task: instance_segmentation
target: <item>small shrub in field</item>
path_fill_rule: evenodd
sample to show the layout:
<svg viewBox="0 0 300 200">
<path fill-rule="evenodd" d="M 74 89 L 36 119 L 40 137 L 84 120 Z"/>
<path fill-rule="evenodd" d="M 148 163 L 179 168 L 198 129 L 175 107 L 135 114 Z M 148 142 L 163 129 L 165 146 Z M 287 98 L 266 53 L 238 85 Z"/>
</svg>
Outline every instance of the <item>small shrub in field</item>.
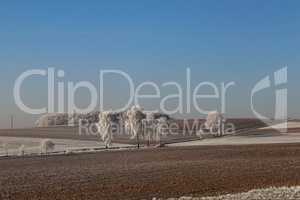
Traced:
<svg viewBox="0 0 300 200">
<path fill-rule="evenodd" d="M 21 145 L 18 150 L 18 155 L 20 156 L 24 156 L 25 152 L 25 146 L 23 145 Z"/>
<path fill-rule="evenodd" d="M 46 140 L 42 140 L 40 144 L 41 152 L 41 153 L 45 153 L 47 154 L 49 152 L 54 150 L 55 146 L 54 142 L 49 139 L 44 139 Z"/>
</svg>

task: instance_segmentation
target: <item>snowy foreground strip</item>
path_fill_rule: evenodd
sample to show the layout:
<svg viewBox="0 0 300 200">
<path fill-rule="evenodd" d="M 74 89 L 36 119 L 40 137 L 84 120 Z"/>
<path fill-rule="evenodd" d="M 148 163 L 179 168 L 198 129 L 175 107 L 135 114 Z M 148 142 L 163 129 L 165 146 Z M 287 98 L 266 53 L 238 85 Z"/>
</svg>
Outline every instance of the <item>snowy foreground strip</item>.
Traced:
<svg viewBox="0 0 300 200">
<path fill-rule="evenodd" d="M 300 186 L 296 186 L 298 187 L 288 187 L 274 188 L 274 187 L 266 189 L 251 190 L 251 191 L 244 193 L 235 194 L 231 194 L 214 197 L 201 197 L 203 198 L 192 197 L 171 198 L 167 199 L 169 200 L 300 200 Z M 163 199 L 157 198 L 152 199 L 155 200 L 161 200 Z"/>
</svg>

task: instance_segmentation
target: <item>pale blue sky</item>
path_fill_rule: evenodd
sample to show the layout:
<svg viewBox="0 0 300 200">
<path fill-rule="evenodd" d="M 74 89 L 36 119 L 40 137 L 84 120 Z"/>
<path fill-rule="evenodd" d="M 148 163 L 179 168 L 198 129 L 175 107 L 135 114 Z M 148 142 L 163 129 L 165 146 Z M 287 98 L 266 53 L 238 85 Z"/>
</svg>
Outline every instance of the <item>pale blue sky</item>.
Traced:
<svg viewBox="0 0 300 200">
<path fill-rule="evenodd" d="M 124 70 L 133 77 L 136 83 L 149 80 L 159 83 L 175 80 L 183 84 L 185 80 L 185 67 L 190 67 L 192 71 L 192 81 L 194 86 L 201 81 L 211 81 L 216 83 L 234 81 L 238 83 L 228 98 L 228 115 L 252 117 L 249 105 L 250 90 L 258 80 L 284 66 L 288 65 L 289 113 L 290 117 L 299 116 L 300 110 L 299 106 L 300 98 L 299 84 L 300 64 L 299 48 L 300 44 L 300 2 L 295 0 L 287 1 L 219 1 L 215 0 L 163 1 L 148 0 L 123 1 L 34 1 L 10 1 L 2 2 L 0 8 L 0 67 L 1 71 L 0 80 L 1 101 L 0 128 L 9 126 L 9 115 L 13 114 L 17 116 L 16 123 L 20 126 L 30 126 L 36 116 L 27 115 L 23 113 L 15 106 L 12 95 L 12 90 L 16 77 L 27 69 L 53 67 L 66 70 L 66 80 L 76 81 L 87 80 L 97 83 L 99 70 L 111 68 Z M 39 78 L 29 82 L 24 87 L 24 100 L 37 106 L 46 104 L 45 80 Z M 115 107 L 122 102 L 121 94 L 127 96 L 121 82 L 117 81 L 110 86 L 108 107 Z M 267 113 L 272 113 L 272 90 L 258 100 L 257 106 L 262 108 Z M 78 98 L 78 103 L 84 105 L 88 100 L 84 91 Z M 198 116 L 197 111 L 180 116 Z M 157 102 L 150 102 L 149 105 L 156 106 Z M 163 93 L 171 92 L 167 90 Z"/>
</svg>

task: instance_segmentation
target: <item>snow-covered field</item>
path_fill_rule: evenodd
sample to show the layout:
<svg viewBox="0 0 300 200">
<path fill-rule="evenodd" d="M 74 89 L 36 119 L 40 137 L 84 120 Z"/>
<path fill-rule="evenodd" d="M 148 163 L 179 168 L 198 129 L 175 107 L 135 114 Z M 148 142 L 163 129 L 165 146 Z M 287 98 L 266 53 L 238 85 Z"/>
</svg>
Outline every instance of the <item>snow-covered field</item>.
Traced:
<svg viewBox="0 0 300 200">
<path fill-rule="evenodd" d="M 199 140 L 187 142 L 169 144 L 166 146 L 187 146 L 208 145 L 228 145 L 259 144 L 266 144 L 287 143 L 300 143 L 300 133 L 285 133 L 280 135 L 264 134 L 260 135 L 242 136 L 229 136 L 218 138 L 208 138 L 203 140 Z"/>
<path fill-rule="evenodd" d="M 296 121 L 291 121 L 283 123 L 273 125 L 271 126 L 260 128 L 261 130 L 272 129 L 279 129 L 292 128 L 290 129 L 296 128 L 300 128 L 300 122 Z"/>
<path fill-rule="evenodd" d="M 295 200 L 300 199 L 300 188 L 299 186 L 297 187 L 291 187 L 271 188 L 254 190 L 248 191 L 250 192 L 235 194 L 230 194 L 221 196 L 213 197 L 201 197 L 203 198 L 192 197 L 171 198 L 167 199 L 169 200 Z M 162 199 L 158 199 L 154 198 L 153 200 L 160 200 Z"/>
<path fill-rule="evenodd" d="M 20 151 L 21 146 L 23 146 L 23 150 L 25 155 L 32 154 L 37 154 L 41 153 L 41 146 L 40 148 L 41 142 L 46 139 L 36 138 L 11 137 L 4 137 L 0 136 L 0 156 L 3 156 L 8 155 L 12 156 L 20 154 L 21 149 Z M 94 149 L 105 148 L 105 147 L 104 143 L 95 141 L 72 140 L 64 139 L 51 139 L 51 140 L 55 145 L 54 149 L 50 152 L 48 153 L 54 152 L 75 151 L 79 151 L 83 149 L 91 149 L 91 151 Z M 131 145 L 117 144 L 113 144 L 112 147 L 128 147 Z"/>
</svg>

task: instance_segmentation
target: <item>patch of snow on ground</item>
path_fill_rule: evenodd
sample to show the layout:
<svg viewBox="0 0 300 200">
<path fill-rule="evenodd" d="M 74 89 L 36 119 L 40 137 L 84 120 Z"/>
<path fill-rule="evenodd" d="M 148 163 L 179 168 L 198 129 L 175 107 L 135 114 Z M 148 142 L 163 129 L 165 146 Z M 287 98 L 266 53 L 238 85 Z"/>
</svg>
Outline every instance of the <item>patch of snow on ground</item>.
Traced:
<svg viewBox="0 0 300 200">
<path fill-rule="evenodd" d="M 299 200 L 300 198 L 300 186 L 296 186 L 298 187 L 283 187 L 277 188 L 273 187 L 265 189 L 252 190 L 248 192 L 244 193 L 235 194 L 231 194 L 214 197 L 201 197 L 203 198 L 197 197 L 191 197 L 171 198 L 167 199 L 170 200 Z M 158 198 L 157 198 L 153 198 L 153 200 L 163 200 Z"/>
<path fill-rule="evenodd" d="M 176 143 L 166 145 L 168 146 L 174 146 L 172 147 L 181 146 L 188 146 L 209 145 L 236 145 L 257 144 L 266 144 L 287 143 L 300 143 L 300 134 L 296 133 L 286 133 L 281 135 L 275 136 L 269 136 L 266 134 L 258 135 L 249 137 L 247 136 L 230 136 L 218 138 L 208 138 L 203 140 L 199 140 L 186 142 Z"/>
<path fill-rule="evenodd" d="M 292 121 L 288 122 L 286 122 L 278 124 L 273 125 L 271 126 L 260 128 L 261 130 L 272 129 L 278 129 L 293 128 L 300 128 L 300 122 Z"/>
<path fill-rule="evenodd" d="M 8 154 L 10 156 L 14 156 L 19 154 L 19 149 L 23 144 L 24 148 L 23 147 L 25 156 L 26 155 L 31 154 L 37 154 L 41 153 L 41 141 L 46 140 L 44 139 L 38 138 L 8 137 L 0 136 L 0 156 L 4 156 Z M 54 152 L 63 152 L 65 151 L 70 152 L 75 151 L 79 151 L 82 149 L 88 149 L 105 148 L 105 146 L 103 142 L 93 141 L 75 140 L 63 139 L 50 139 L 55 145 L 53 150 L 51 151 Z M 112 147 L 127 147 L 131 145 L 123 144 L 118 144 L 114 143 L 116 144 L 112 144 Z M 5 144 L 5 148 L 4 146 L 3 144 Z"/>
</svg>

